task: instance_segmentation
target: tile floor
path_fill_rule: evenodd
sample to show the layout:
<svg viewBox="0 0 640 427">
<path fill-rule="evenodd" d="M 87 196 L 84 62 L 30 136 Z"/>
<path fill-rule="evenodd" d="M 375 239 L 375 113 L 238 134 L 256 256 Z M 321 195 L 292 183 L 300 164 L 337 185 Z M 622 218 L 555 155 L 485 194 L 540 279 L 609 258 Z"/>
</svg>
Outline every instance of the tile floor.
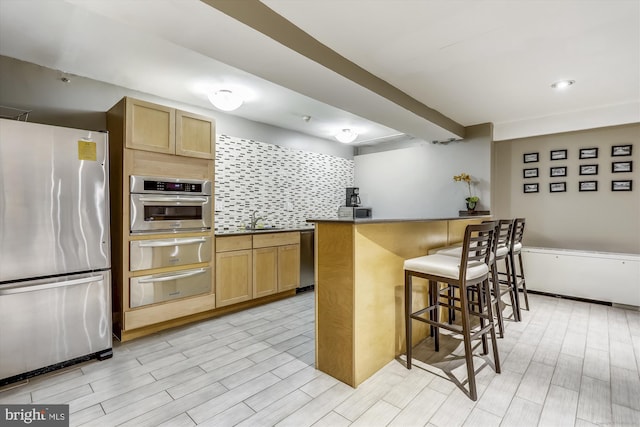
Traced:
<svg viewBox="0 0 640 427">
<path fill-rule="evenodd" d="M 63 371 L 32 379 L 28 384 L 0 391 L 0 403 L 69 403 L 72 426 L 243 426 L 458 426 L 636 426 L 640 425 L 640 312 L 530 294 L 532 310 L 523 314 L 523 322 L 507 321 L 505 338 L 498 340 L 503 371 L 496 375 L 488 358 L 476 357 L 479 397 L 476 403 L 468 399 L 456 383 L 464 380 L 464 366 L 460 359 L 460 342 L 453 337 L 444 337 L 440 354 L 432 352 L 428 340 L 416 346 L 415 368 L 406 371 L 402 360 L 394 360 L 355 390 L 314 369 L 314 294 L 310 292 L 274 303 L 124 343 L 114 343 L 114 357 L 103 362 L 94 361 Z"/>
</svg>

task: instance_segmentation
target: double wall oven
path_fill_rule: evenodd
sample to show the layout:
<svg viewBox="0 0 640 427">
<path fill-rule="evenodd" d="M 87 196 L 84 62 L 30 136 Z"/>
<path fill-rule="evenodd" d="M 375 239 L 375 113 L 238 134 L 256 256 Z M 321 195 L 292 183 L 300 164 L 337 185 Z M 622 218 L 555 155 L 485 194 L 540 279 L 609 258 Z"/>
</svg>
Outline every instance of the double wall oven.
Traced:
<svg viewBox="0 0 640 427">
<path fill-rule="evenodd" d="M 212 184 L 210 180 L 183 179 L 163 177 L 135 176 L 131 175 L 130 180 L 130 229 L 132 237 L 129 247 L 129 269 L 131 273 L 129 295 L 130 308 L 134 308 L 171 300 L 208 293 L 212 290 L 211 254 L 212 199 Z M 209 265 L 194 268 L 194 264 L 205 264 Z"/>
</svg>

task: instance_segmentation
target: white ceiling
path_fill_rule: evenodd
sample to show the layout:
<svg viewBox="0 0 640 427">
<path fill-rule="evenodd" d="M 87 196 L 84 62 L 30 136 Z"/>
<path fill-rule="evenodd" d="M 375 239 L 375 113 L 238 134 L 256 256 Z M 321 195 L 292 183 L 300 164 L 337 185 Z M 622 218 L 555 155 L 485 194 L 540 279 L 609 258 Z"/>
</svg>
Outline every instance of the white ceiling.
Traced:
<svg viewBox="0 0 640 427">
<path fill-rule="evenodd" d="M 464 126 L 494 122 L 496 140 L 640 121 L 640 0 L 511 0 L 495 1 L 473 0 L 261 0 L 266 5 L 328 47 L 423 104 Z M 401 133 L 427 140 L 443 140 L 459 136 L 427 120 L 307 58 L 198 0 L 0 0 L 0 54 L 51 68 L 210 109 L 206 93 L 217 88 L 230 88 L 243 93 L 247 102 L 232 114 L 325 138 L 344 128 L 355 128 L 362 133 L 356 143 L 386 141 Z M 576 84 L 564 92 L 551 91 L 550 83 L 562 79 L 575 79 Z M 307 123 L 301 119 L 305 114 L 313 118 Z"/>
</svg>

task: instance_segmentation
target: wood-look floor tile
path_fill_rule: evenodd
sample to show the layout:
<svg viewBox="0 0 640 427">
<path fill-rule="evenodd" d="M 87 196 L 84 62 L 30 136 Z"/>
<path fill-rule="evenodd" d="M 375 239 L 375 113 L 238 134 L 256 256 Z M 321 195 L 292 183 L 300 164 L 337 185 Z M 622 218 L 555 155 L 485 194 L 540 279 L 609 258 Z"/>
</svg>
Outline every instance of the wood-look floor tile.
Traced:
<svg viewBox="0 0 640 427">
<path fill-rule="evenodd" d="M 262 342 L 258 342 L 234 351 L 206 362 L 199 365 L 203 370 L 208 371 L 215 370 L 225 365 L 241 359 L 246 358 L 265 349 L 269 348 L 269 346 Z"/>
<path fill-rule="evenodd" d="M 527 369 L 532 358 L 536 350 L 536 346 L 522 342 L 518 342 L 502 364 L 502 369 L 514 372 L 520 374 L 524 374 Z"/>
<path fill-rule="evenodd" d="M 167 391 L 174 399 L 178 399 L 188 394 L 192 393 L 209 385 L 215 383 L 228 376 L 241 371 L 253 365 L 253 363 L 246 358 L 244 359 L 237 360 L 205 373 L 200 374 L 193 378 L 185 378 L 178 384 L 168 387 Z"/>
<path fill-rule="evenodd" d="M 220 383 L 229 389 L 233 389 L 252 380 L 289 362 L 295 359 L 290 355 L 286 353 L 280 353 L 268 359 L 227 377 L 221 380 Z"/>
<path fill-rule="evenodd" d="M 196 425 L 194 421 L 185 413 L 182 413 L 174 417 L 157 425 L 157 427 L 191 427 Z"/>
<path fill-rule="evenodd" d="M 157 369 L 152 370 L 151 373 L 155 379 L 160 379 L 167 377 L 194 367 L 198 367 L 213 360 L 220 360 L 225 356 L 233 352 L 229 347 L 223 346 L 206 353 L 198 354 L 198 355 L 186 358 L 169 365 L 163 366 Z"/>
<path fill-rule="evenodd" d="M 582 358 L 584 355 L 586 344 L 586 337 L 587 339 L 586 329 L 584 329 L 579 332 L 571 331 L 567 331 L 561 349 L 561 353 L 564 354 Z"/>
<path fill-rule="evenodd" d="M 304 427 L 312 425 L 330 412 L 352 394 L 354 391 L 351 387 L 339 382 L 325 392 L 313 399 L 296 411 L 275 425 L 281 427 Z"/>
<path fill-rule="evenodd" d="M 297 410 L 312 399 L 312 398 L 302 391 L 296 390 L 280 399 L 275 401 L 255 414 L 238 424 L 238 427 L 246 427 L 261 426 L 268 427 L 274 425 Z"/>
<path fill-rule="evenodd" d="M 439 427 L 454 427 L 462 425 L 475 406 L 475 402 L 469 399 L 470 398 L 456 387 L 435 412 L 428 422 Z M 431 388 L 431 385 L 427 387 L 427 389 Z"/>
<path fill-rule="evenodd" d="M 552 384 L 568 389 L 576 391 L 580 391 L 580 386 L 582 375 L 583 359 L 581 358 L 565 354 L 561 354 L 558 359 L 552 380 Z"/>
<path fill-rule="evenodd" d="M 101 417 L 105 415 L 105 414 L 100 404 L 95 404 L 95 405 L 85 408 L 77 412 L 70 414 L 69 425 L 72 427 L 83 425 L 93 420 Z"/>
<path fill-rule="evenodd" d="M 196 424 L 200 427 L 219 427 L 234 426 L 253 415 L 255 412 L 244 403 L 242 402 L 235 405 L 202 423 Z"/>
<path fill-rule="evenodd" d="M 516 396 L 512 401 L 502 421 L 502 427 L 533 427 L 537 426 L 543 406 L 528 400 L 520 398 Z"/>
<path fill-rule="evenodd" d="M 631 370 L 637 370 L 637 363 L 632 342 L 629 338 L 629 341 L 624 342 L 618 341 L 610 341 L 610 355 L 611 365 L 621 368 Z"/>
<path fill-rule="evenodd" d="M 284 379 L 296 373 L 303 369 L 308 368 L 307 364 L 295 358 L 289 362 L 282 365 L 277 368 L 272 370 L 272 373 L 280 378 Z M 290 353 L 286 353 L 292 357 Z"/>
<path fill-rule="evenodd" d="M 400 409 L 384 401 L 379 400 L 350 425 L 354 427 L 374 427 L 378 426 L 382 427 L 387 426 L 390 421 L 400 412 Z"/>
<path fill-rule="evenodd" d="M 552 384 L 549 389 L 542 411 L 538 425 L 541 427 L 548 427 L 569 426 L 574 425 L 575 421 L 578 402 L 579 393 L 576 391 L 557 386 Z"/>
<path fill-rule="evenodd" d="M 612 403 L 619 405 L 628 407 L 638 411 L 640 411 L 640 377 L 637 371 L 624 369 L 613 366 L 611 369 L 611 382 L 610 382 L 612 391 L 611 395 L 612 399 Z"/>
<path fill-rule="evenodd" d="M 425 386 L 414 395 L 415 397 L 408 402 L 404 406 L 390 423 L 389 426 L 405 426 L 424 425 L 439 409 L 448 397 L 447 395 L 438 392 Z M 397 385 L 394 389 L 398 389 Z"/>
<path fill-rule="evenodd" d="M 234 389 L 224 393 L 187 411 L 188 415 L 198 424 L 205 421 L 234 406 L 251 396 L 278 382 L 280 379 L 269 372 L 247 383 L 242 384 Z"/>
<path fill-rule="evenodd" d="M 118 377 L 119 382 L 113 382 L 109 381 L 110 386 L 100 385 L 100 390 L 96 390 L 92 383 L 91 385 L 94 392 L 90 394 L 77 398 L 69 402 L 70 408 L 70 413 L 74 413 L 85 409 L 110 399 L 115 398 L 130 391 L 154 382 L 157 381 L 148 373 L 141 376 L 135 376 L 129 380 Z"/>
<path fill-rule="evenodd" d="M 407 376 L 404 380 L 392 387 L 390 387 L 389 391 L 383 396 L 383 400 L 401 409 L 405 408 L 425 387 L 434 380 L 435 376 L 428 372 L 416 369 L 412 374 Z"/>
<path fill-rule="evenodd" d="M 505 414 L 517 390 L 523 377 L 521 374 L 509 371 L 502 371 L 502 373 L 495 376 L 487 388 L 477 402 L 476 407 L 501 417 Z"/>
<path fill-rule="evenodd" d="M 476 407 L 471 412 L 469 416 L 465 421 L 463 425 L 464 426 L 474 427 L 481 426 L 485 427 L 498 426 L 500 425 L 502 418 L 493 414 L 483 410 Z"/>
<path fill-rule="evenodd" d="M 404 377 L 393 373 L 387 374 L 383 371 L 379 371 L 360 385 L 344 402 L 334 409 L 335 412 L 352 421 L 354 421 L 384 396 L 388 392 L 389 388 L 401 382 Z"/>
<path fill-rule="evenodd" d="M 582 381 L 579 398 L 577 412 L 577 417 L 597 424 L 610 424 L 612 420 L 611 395 L 611 386 L 609 382 L 583 376 Z"/>
<path fill-rule="evenodd" d="M 171 397 L 165 392 L 163 391 L 156 394 L 122 407 L 115 411 L 94 419 L 85 424 L 88 427 L 99 427 L 120 425 L 140 415 L 153 411 L 160 411 L 160 408 L 172 401 Z"/>
<path fill-rule="evenodd" d="M 532 362 L 524 375 L 516 393 L 517 397 L 522 398 L 541 405 L 544 403 L 553 375 L 554 370 L 553 367 L 539 363 Z"/>
<path fill-rule="evenodd" d="M 588 347 L 586 348 L 583 369 L 583 375 L 593 378 L 605 381 L 610 381 L 610 363 L 608 350 L 604 351 Z"/>
<path fill-rule="evenodd" d="M 331 411 L 326 415 L 320 419 L 320 420 L 313 424 L 313 427 L 348 427 L 352 422 L 348 420 L 335 412 Z"/>
<path fill-rule="evenodd" d="M 311 381 L 320 376 L 328 376 L 312 367 L 308 367 L 271 386 L 245 400 L 245 403 L 251 407 L 255 411 L 259 411 L 263 409 L 267 406 L 300 388 Z"/>
<path fill-rule="evenodd" d="M 640 425 L 640 411 L 629 408 L 625 406 L 618 405 L 614 403 L 612 406 L 614 422 L 615 426 L 636 426 Z"/>
</svg>

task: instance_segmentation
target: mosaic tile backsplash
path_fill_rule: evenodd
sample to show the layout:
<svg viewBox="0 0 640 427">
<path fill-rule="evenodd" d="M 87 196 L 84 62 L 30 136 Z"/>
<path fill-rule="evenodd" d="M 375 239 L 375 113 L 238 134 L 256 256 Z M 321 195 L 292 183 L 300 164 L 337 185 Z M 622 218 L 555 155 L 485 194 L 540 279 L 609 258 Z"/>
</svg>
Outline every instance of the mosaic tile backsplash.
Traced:
<svg viewBox="0 0 640 427">
<path fill-rule="evenodd" d="M 354 178 L 354 161 L 319 153 L 309 152 L 241 138 L 219 135 L 217 140 L 215 166 L 215 231 L 233 230 L 243 225 L 248 225 L 250 216 L 253 211 L 259 211 L 257 216 L 264 217 L 263 225 L 282 227 L 295 227 L 304 226 L 307 218 L 320 217 L 336 217 L 338 207 L 344 204 L 345 188 L 353 186 Z"/>
</svg>

